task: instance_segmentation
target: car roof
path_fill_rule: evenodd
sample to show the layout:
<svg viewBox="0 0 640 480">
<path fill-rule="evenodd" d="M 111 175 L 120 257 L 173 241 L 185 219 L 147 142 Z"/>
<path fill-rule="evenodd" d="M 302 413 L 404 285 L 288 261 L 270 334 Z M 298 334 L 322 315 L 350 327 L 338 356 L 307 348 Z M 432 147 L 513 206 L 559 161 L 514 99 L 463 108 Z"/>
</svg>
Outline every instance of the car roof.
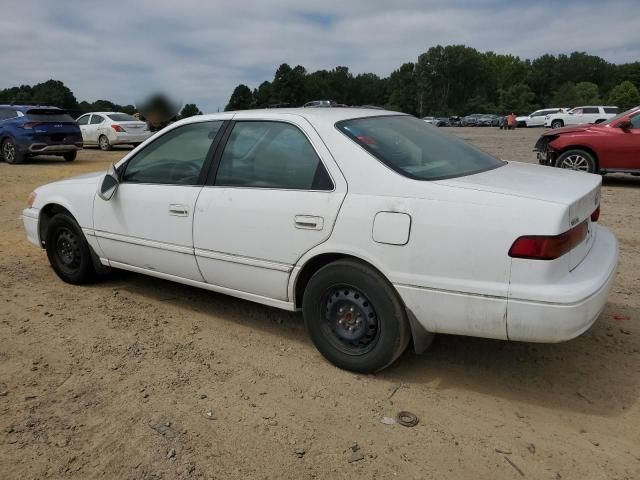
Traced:
<svg viewBox="0 0 640 480">
<path fill-rule="evenodd" d="M 366 108 L 352 108 L 346 107 L 324 108 L 312 109 L 311 108 L 288 108 L 266 109 L 244 110 L 224 112 L 228 114 L 241 114 L 245 117 L 247 114 L 259 116 L 263 114 L 267 117 L 272 117 L 279 114 L 296 115 L 306 119 L 311 123 L 317 122 L 322 123 L 327 122 L 332 123 L 336 123 L 340 121 L 359 118 L 398 115 L 408 115 L 404 113 L 385 110 Z M 213 120 L 219 118 L 220 114 L 206 114 L 196 117 L 205 120 Z"/>
<path fill-rule="evenodd" d="M 81 115 L 82 116 L 92 114 L 110 115 L 111 114 L 119 114 L 130 115 L 123 112 L 117 112 L 113 111 L 109 112 L 101 112 L 95 111 L 97 112 L 88 112 Z"/>
<path fill-rule="evenodd" d="M 13 109 L 19 111 L 27 111 L 33 109 L 47 109 L 62 110 L 59 108 L 54 106 L 42 105 L 8 105 L 4 104 L 6 105 L 0 105 L 0 108 L 8 108 Z"/>
</svg>

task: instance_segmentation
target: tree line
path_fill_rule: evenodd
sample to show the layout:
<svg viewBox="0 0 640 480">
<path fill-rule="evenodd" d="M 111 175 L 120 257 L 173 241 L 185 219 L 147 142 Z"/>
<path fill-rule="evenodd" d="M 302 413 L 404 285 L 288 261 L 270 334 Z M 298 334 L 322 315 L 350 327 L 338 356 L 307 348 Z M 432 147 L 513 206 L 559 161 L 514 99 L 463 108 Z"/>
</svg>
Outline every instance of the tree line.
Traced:
<svg viewBox="0 0 640 480">
<path fill-rule="evenodd" d="M 132 115 L 138 111 L 135 105 L 122 105 L 106 100 L 97 100 L 93 102 L 78 101 L 72 91 L 61 81 L 52 79 L 32 86 L 28 85 L 0 89 L 0 104 L 26 104 L 56 106 L 69 112 L 72 116 L 77 117 L 85 113 L 100 111 L 113 111 L 127 113 Z M 195 104 L 185 104 L 180 111 L 179 117 L 184 118 L 202 113 Z"/>
<path fill-rule="evenodd" d="M 546 54 L 532 60 L 491 52 L 482 52 L 464 45 L 437 45 L 419 56 L 416 62 L 403 64 L 386 78 L 372 73 L 352 74 L 346 66 L 312 72 L 299 65 L 292 67 L 285 63 L 279 66 L 272 81 L 265 81 L 253 90 L 241 83 L 234 89 L 225 110 L 251 109 L 278 106 L 300 106 L 311 100 L 330 99 L 346 105 L 375 105 L 420 116 L 430 115 L 443 116 L 477 113 L 528 113 L 539 108 L 552 107 L 570 107 L 587 104 L 612 104 L 624 109 L 640 104 L 640 62 L 613 64 L 600 57 L 582 52 L 556 55 Z"/>
</svg>

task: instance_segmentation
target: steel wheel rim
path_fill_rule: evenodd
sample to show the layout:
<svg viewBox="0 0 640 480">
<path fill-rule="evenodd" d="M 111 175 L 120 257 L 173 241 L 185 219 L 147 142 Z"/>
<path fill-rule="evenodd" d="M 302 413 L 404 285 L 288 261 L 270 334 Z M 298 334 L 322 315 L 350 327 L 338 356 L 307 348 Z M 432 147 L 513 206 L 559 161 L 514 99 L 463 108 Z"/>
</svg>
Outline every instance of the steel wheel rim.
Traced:
<svg viewBox="0 0 640 480">
<path fill-rule="evenodd" d="M 11 162 L 14 160 L 15 156 L 15 146 L 10 142 L 5 142 L 3 149 L 3 153 L 4 157 L 7 162 Z"/>
<path fill-rule="evenodd" d="M 373 304 L 360 290 L 350 285 L 339 285 L 328 289 L 322 299 L 322 315 L 323 319 L 322 328 L 326 337 L 335 348 L 346 354 L 355 356 L 366 354 L 374 348 L 380 335 L 379 320 Z"/>
<path fill-rule="evenodd" d="M 561 167 L 566 169 L 570 169 L 580 171 L 589 171 L 589 164 L 586 158 L 579 154 L 574 154 L 566 157 L 562 162 Z"/>
<path fill-rule="evenodd" d="M 81 266 L 81 254 L 80 241 L 77 235 L 69 229 L 64 226 L 57 231 L 55 238 L 55 252 L 56 258 L 60 267 L 69 272 L 74 272 Z"/>
</svg>

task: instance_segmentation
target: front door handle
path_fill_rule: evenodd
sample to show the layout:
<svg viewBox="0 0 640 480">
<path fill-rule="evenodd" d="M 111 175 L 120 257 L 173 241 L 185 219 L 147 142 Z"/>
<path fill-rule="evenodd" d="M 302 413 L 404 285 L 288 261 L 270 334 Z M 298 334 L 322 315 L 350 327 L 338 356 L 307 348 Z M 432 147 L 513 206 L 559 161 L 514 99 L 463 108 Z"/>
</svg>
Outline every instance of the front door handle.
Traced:
<svg viewBox="0 0 640 480">
<path fill-rule="evenodd" d="M 178 204 L 170 204 L 169 207 L 169 214 L 175 216 L 181 216 L 185 217 L 188 216 L 188 209 L 186 205 Z"/>
<path fill-rule="evenodd" d="M 322 217 L 317 216 L 301 215 L 297 215 L 295 218 L 295 227 L 299 229 L 318 230 L 322 230 L 323 228 L 324 222 Z"/>
</svg>

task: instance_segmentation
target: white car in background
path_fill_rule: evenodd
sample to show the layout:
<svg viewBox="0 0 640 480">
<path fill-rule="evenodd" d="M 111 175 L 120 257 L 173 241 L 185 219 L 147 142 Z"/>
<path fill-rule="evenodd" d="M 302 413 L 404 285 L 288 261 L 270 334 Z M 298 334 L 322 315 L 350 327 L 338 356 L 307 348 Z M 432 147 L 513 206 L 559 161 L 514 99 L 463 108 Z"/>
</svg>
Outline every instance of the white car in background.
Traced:
<svg viewBox="0 0 640 480">
<path fill-rule="evenodd" d="M 147 124 L 126 113 L 116 112 L 92 112 L 81 116 L 76 120 L 81 130 L 85 146 L 90 145 L 98 145 L 100 149 L 105 151 L 109 150 L 115 145 L 129 144 L 135 146 L 143 142 L 150 137 L 153 133 L 149 131 Z"/>
<path fill-rule="evenodd" d="M 620 113 L 619 108 L 614 106 L 583 106 L 576 107 L 566 112 L 560 112 L 546 116 L 544 125 L 547 127 L 556 128 L 573 125 L 600 123 L 609 119 Z"/>
<path fill-rule="evenodd" d="M 541 127 L 545 125 L 545 116 L 553 114 L 563 112 L 563 108 L 548 108 L 535 111 L 528 115 L 524 116 L 520 116 L 516 117 L 516 123 L 517 127 Z"/>
<path fill-rule="evenodd" d="M 221 113 L 194 117 L 175 122 L 108 170 L 43 185 L 32 193 L 22 216 L 28 239 L 46 252 L 54 270 L 66 283 L 85 284 L 107 268 L 124 269 L 230 295 L 290 311 L 302 311 L 309 336 L 323 355 L 339 367 L 360 372 L 376 372 L 396 361 L 412 340 L 417 352 L 426 349 L 437 332 L 508 340 L 557 342 L 574 338 L 590 328 L 604 306 L 617 266 L 618 244 L 610 230 L 598 224 L 601 176 L 499 160 L 460 139 L 409 115 L 373 109 L 302 108 Z"/>
</svg>

